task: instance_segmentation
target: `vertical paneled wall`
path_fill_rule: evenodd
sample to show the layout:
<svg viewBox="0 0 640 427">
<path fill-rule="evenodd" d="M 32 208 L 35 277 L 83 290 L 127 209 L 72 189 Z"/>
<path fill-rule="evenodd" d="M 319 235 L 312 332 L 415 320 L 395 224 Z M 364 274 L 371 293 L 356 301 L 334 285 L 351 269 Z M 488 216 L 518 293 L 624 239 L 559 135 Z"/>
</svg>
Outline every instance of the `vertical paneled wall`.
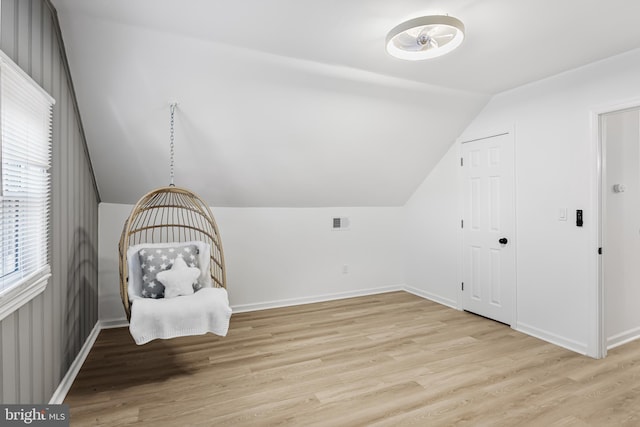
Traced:
<svg viewBox="0 0 640 427">
<path fill-rule="evenodd" d="M 47 403 L 98 320 L 97 254 L 98 206 L 99 198 L 70 79 L 55 12 L 48 0 L 0 0 L 0 48 L 56 99 L 53 116 L 52 199 L 50 237 L 50 259 L 52 275 L 45 292 L 0 322 L 0 365 L 2 369 L 0 384 L 0 403 Z"/>
</svg>

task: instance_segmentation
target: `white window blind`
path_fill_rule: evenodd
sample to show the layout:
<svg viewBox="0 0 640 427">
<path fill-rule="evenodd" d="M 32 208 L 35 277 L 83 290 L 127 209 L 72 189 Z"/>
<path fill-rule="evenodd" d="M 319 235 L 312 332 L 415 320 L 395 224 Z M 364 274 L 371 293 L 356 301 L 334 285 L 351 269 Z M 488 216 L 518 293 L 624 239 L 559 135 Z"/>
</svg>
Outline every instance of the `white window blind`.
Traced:
<svg viewBox="0 0 640 427">
<path fill-rule="evenodd" d="M 1 250 L 0 280 L 0 305 L 7 306 L 7 295 L 22 291 L 32 283 L 43 280 L 43 276 L 49 274 L 48 257 L 48 236 L 50 200 L 51 127 L 53 99 L 4 54 L 0 51 L 0 123 L 1 131 L 0 216 Z M 0 319 L 3 317 L 0 306 Z"/>
</svg>

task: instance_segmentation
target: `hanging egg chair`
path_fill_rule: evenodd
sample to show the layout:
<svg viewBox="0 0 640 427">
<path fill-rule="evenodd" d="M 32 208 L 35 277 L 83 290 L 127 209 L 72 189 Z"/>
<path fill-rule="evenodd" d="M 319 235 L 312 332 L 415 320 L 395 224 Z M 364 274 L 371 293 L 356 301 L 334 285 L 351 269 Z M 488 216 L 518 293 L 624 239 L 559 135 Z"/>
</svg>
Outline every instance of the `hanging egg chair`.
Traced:
<svg viewBox="0 0 640 427">
<path fill-rule="evenodd" d="M 143 344 L 157 338 L 171 338 L 187 335 L 198 335 L 211 332 L 222 336 L 226 335 L 231 314 L 226 289 L 226 274 L 223 248 L 217 224 L 209 207 L 199 196 L 187 189 L 176 187 L 173 183 L 173 130 L 175 104 L 171 104 L 171 185 L 154 190 L 144 195 L 136 204 L 125 222 L 118 246 L 119 258 L 120 292 L 126 316 L 130 323 L 130 331 L 137 344 Z"/>
</svg>

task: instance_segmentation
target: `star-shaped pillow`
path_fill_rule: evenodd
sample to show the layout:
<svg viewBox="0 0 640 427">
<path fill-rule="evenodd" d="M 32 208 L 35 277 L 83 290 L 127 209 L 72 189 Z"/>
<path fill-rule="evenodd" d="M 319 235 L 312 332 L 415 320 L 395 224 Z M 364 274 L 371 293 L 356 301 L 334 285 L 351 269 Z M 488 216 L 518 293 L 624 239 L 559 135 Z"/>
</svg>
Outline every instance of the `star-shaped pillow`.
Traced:
<svg viewBox="0 0 640 427">
<path fill-rule="evenodd" d="M 189 267 L 181 256 L 175 259 L 175 260 L 171 269 L 162 271 L 156 275 L 156 279 L 162 283 L 165 287 L 164 294 L 164 298 L 171 298 L 183 295 L 189 295 L 194 293 L 193 284 L 197 280 L 200 275 L 200 269 L 195 267 Z"/>
</svg>

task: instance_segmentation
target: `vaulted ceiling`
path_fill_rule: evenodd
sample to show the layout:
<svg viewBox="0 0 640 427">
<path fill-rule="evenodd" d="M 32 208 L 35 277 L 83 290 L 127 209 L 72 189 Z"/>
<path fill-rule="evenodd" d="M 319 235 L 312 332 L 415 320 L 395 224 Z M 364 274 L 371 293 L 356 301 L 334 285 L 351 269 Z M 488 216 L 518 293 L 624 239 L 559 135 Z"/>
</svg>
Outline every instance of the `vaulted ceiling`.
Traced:
<svg viewBox="0 0 640 427">
<path fill-rule="evenodd" d="M 218 0 L 55 0 L 92 161 L 103 202 L 134 203 L 144 192 L 169 183 L 169 103 L 177 100 L 175 152 L 176 184 L 194 190 L 213 206 L 402 206 L 457 137 L 494 94 L 607 57 L 640 47 L 640 2 L 627 0 L 347 0 L 247 0 L 234 2 Z M 467 36 L 461 47 L 449 55 L 429 61 L 407 62 L 390 57 L 384 50 L 385 35 L 393 27 L 406 19 L 429 14 L 448 14 L 464 21 Z"/>
</svg>

